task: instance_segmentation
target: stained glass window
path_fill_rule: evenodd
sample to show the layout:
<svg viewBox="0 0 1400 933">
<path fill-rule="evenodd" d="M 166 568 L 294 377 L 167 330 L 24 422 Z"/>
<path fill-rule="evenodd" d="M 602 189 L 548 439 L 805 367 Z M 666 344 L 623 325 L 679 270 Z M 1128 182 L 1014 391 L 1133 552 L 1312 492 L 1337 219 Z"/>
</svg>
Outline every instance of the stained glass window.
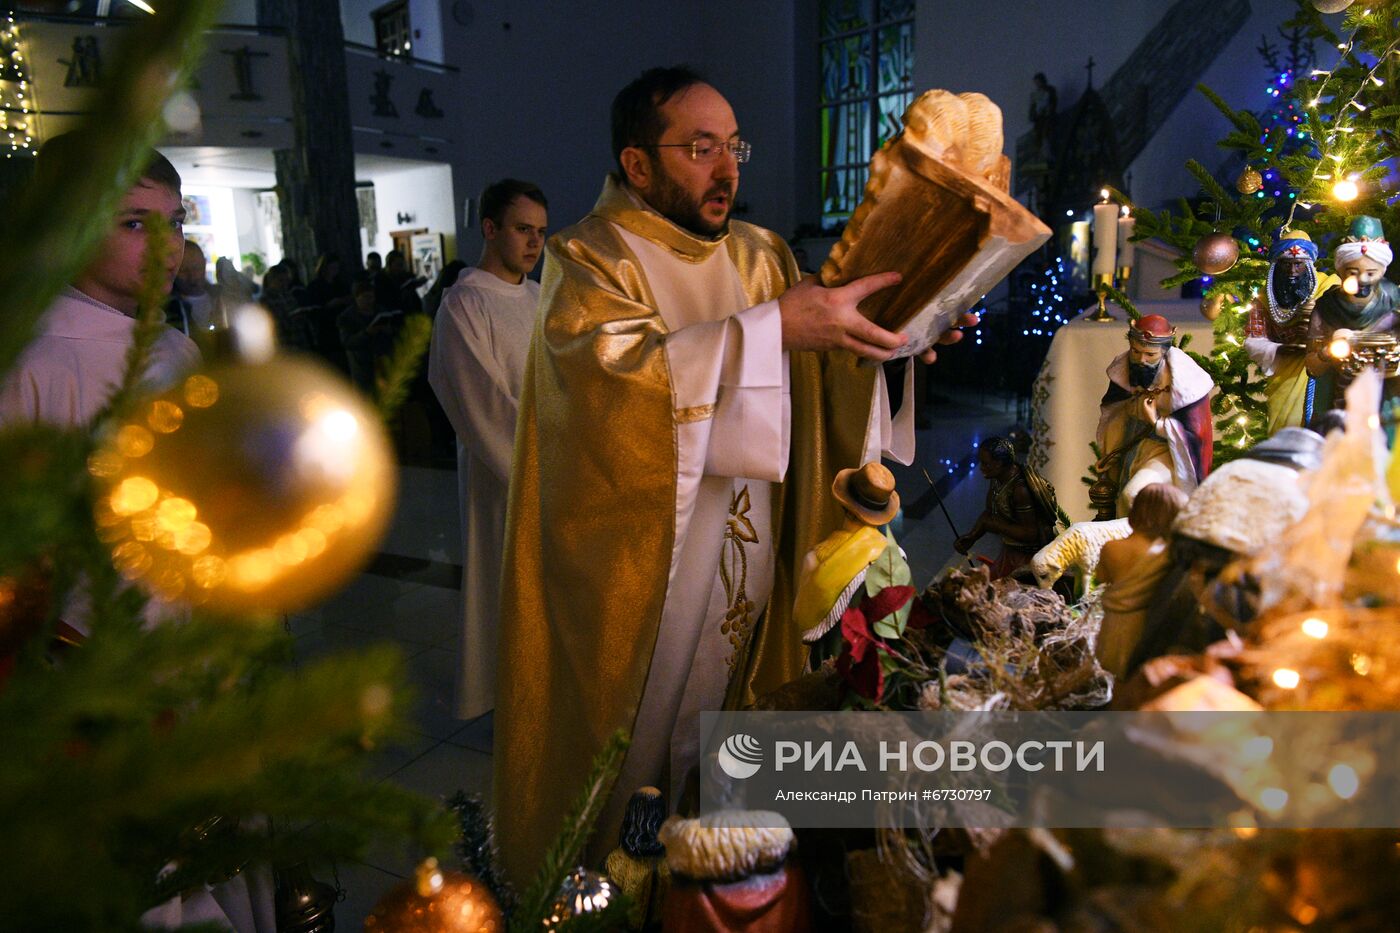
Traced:
<svg viewBox="0 0 1400 933">
<path fill-rule="evenodd" d="M 870 158 L 875 150 L 900 130 L 902 114 L 912 100 L 914 0 L 820 0 L 820 96 L 822 227 L 831 229 L 845 222 L 862 198 Z"/>
</svg>

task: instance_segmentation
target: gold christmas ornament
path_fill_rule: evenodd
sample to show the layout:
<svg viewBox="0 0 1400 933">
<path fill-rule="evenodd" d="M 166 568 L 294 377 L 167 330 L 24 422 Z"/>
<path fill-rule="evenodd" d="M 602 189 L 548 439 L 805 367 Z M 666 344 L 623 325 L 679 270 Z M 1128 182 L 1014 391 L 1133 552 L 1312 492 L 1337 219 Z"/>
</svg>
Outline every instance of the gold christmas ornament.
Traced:
<svg viewBox="0 0 1400 933">
<path fill-rule="evenodd" d="M 504 917 L 495 899 L 486 886 L 476 879 L 462 873 L 443 871 L 435 858 L 428 858 L 418 866 L 414 878 L 396 885 L 377 903 L 364 922 L 363 930 L 387 933 L 501 933 L 505 928 Z"/>
<path fill-rule="evenodd" d="M 42 626 L 50 608 L 51 591 L 49 571 L 36 565 L 31 565 L 16 576 L 0 576 L 0 659 L 19 650 Z"/>
<path fill-rule="evenodd" d="M 1217 275 L 1230 269 L 1239 258 L 1239 247 L 1237 241 L 1231 235 L 1216 232 L 1203 237 L 1193 249 L 1193 261 L 1199 270 L 1206 275 Z"/>
<path fill-rule="evenodd" d="M 350 386 L 318 363 L 281 357 L 259 364 L 222 362 L 188 377 L 172 389 L 137 403 L 123 423 L 111 425 L 88 465 L 99 486 L 94 515 L 100 536 L 110 545 L 117 568 L 158 597 L 233 613 L 288 613 L 311 605 L 343 586 L 374 550 L 392 513 L 396 482 L 394 459 L 378 416 Z"/>
<path fill-rule="evenodd" d="M 556 930 L 572 919 L 581 915 L 605 911 L 619 896 L 619 891 L 608 876 L 579 866 L 565 878 L 543 923 L 544 930 Z"/>
<path fill-rule="evenodd" d="M 1316 10 L 1325 14 L 1329 14 L 1341 12 L 1347 9 L 1355 0 L 1312 0 L 1312 4 Z"/>
<path fill-rule="evenodd" d="M 1259 191 L 1263 185 L 1263 177 L 1254 167 L 1246 167 L 1236 181 L 1236 188 L 1241 194 L 1250 195 Z"/>
<path fill-rule="evenodd" d="M 1200 304 L 1200 311 L 1204 319 L 1208 321 L 1214 321 L 1219 317 L 1223 309 L 1224 299 L 1224 295 L 1204 296 Z"/>
</svg>

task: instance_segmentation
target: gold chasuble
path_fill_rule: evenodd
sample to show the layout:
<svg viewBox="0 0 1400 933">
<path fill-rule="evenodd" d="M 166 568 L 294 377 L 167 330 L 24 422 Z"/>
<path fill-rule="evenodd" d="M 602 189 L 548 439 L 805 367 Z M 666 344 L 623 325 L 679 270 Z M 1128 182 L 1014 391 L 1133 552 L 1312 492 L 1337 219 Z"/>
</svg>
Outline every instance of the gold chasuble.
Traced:
<svg viewBox="0 0 1400 933">
<path fill-rule="evenodd" d="M 690 577 L 712 574 L 722 621 L 691 643 L 695 668 L 718 669 L 726 707 L 739 708 L 801 673 L 807 652 L 791 619 L 793 583 L 802 555 L 841 524 L 842 510 L 829 493 L 836 471 L 862 463 L 879 367 L 860 367 L 852 354 L 794 352 L 765 402 L 790 408 L 781 485 L 749 472 L 694 462 L 694 431 L 707 431 L 744 392 L 721 382 L 695 398 L 695 376 L 673 365 L 687 358 L 688 338 L 735 325 L 734 313 L 774 300 L 799 278 L 785 241 L 770 231 L 734 220 L 727 234 L 711 240 L 690 234 L 658 215 L 610 177 L 591 215 L 547 241 L 540 307 L 525 377 L 508 510 L 495 721 L 495 815 L 506 872 L 517 885 L 530 883 L 606 739 L 617 729 L 644 736 L 666 716 L 637 715 L 659 692 L 679 695 L 689 662 L 655 661 L 666 674 L 648 683 L 663 618 L 674 621 L 667 594 L 696 589 Z M 664 317 L 674 306 L 708 309 L 712 316 L 674 333 Z M 691 496 L 699 472 L 724 505 L 702 517 Z M 738 433 L 774 449 L 774 437 L 761 426 Z M 747 329 L 719 355 L 747 354 Z M 700 526 L 725 529 L 710 543 L 691 533 Z M 743 460 L 743 444 L 705 455 Z M 691 272 L 725 287 L 695 289 Z M 781 340 L 774 308 L 764 335 Z M 637 787 L 619 786 L 614 797 L 624 801 Z M 615 837 L 596 840 L 605 852 L 617 844 Z M 686 775 L 668 774 L 674 786 Z"/>
</svg>

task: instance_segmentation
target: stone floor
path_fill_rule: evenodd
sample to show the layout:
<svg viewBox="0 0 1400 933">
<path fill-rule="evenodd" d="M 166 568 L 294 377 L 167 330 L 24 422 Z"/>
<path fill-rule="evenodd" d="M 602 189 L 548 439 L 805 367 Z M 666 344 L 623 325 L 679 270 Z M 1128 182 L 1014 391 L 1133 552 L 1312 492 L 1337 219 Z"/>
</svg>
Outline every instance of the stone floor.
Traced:
<svg viewBox="0 0 1400 933">
<path fill-rule="evenodd" d="M 315 609 L 289 619 L 299 659 L 313 658 L 327 651 L 385 641 L 399 645 L 407 660 L 410 681 L 417 694 L 410 738 L 403 745 L 380 752 L 371 765 L 371 774 L 433 797 L 447 797 L 460 789 L 489 795 L 491 779 L 491 715 L 470 723 L 454 719 L 451 706 L 460 632 L 459 602 L 461 553 L 455 472 L 449 470 L 406 466 L 401 473 L 400 500 L 394 523 L 372 566 L 341 593 Z M 927 471 L 959 531 L 966 531 L 983 508 L 986 484 L 975 474 L 976 446 L 985 437 L 1005 431 L 1014 421 L 1014 403 L 991 396 L 968 394 L 942 398 L 929 409 L 928 427 L 919 431 L 917 462 L 909 468 L 893 464 L 905 513 L 897 534 L 919 585 L 927 583 L 945 565 L 960 559 L 951 549 L 955 535 L 923 473 Z M 346 895 L 336 911 L 338 930 L 359 930 L 369 909 L 390 886 L 409 874 L 418 853 L 387 850 L 373 852 L 363 863 L 341 864 L 322 872 L 322 880 L 336 882 Z M 985 539 L 982 548 L 991 549 L 995 539 Z"/>
</svg>

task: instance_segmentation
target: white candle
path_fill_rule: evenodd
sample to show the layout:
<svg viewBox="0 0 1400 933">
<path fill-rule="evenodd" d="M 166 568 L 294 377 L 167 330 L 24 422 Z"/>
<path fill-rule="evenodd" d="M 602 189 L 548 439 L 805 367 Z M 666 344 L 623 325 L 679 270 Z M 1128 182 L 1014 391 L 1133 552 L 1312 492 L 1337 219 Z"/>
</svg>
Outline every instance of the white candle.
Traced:
<svg viewBox="0 0 1400 933">
<path fill-rule="evenodd" d="M 1130 239 L 1135 233 L 1135 218 L 1126 214 L 1118 218 L 1117 237 L 1117 268 L 1132 268 L 1134 261 L 1134 244 Z"/>
<path fill-rule="evenodd" d="M 1105 275 L 1112 277 L 1115 271 L 1116 248 L 1118 241 L 1118 205 L 1111 203 L 1101 203 L 1094 206 L 1093 244 L 1094 254 L 1091 271 L 1094 277 Z"/>
</svg>

